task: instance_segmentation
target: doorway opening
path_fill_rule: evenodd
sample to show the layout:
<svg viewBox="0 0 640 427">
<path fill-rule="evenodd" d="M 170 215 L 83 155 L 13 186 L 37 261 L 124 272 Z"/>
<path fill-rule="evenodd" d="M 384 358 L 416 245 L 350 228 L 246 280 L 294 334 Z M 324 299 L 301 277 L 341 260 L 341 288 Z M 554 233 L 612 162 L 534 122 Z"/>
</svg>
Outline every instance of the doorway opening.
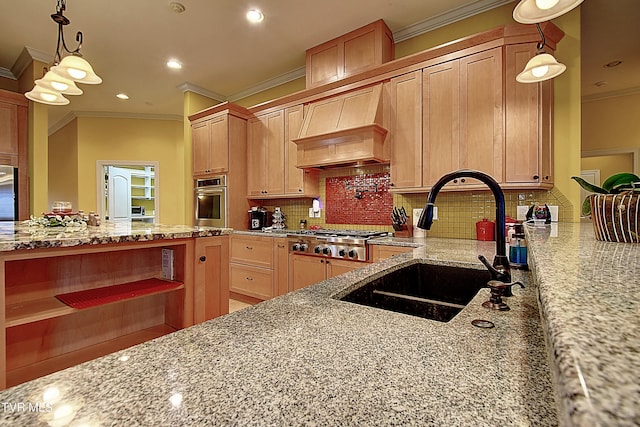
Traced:
<svg viewBox="0 0 640 427">
<path fill-rule="evenodd" d="M 153 223 L 159 223 L 159 192 L 158 161 L 114 161 L 98 160 L 96 166 L 97 197 L 98 203 L 98 215 L 110 221 L 133 221 Z"/>
</svg>

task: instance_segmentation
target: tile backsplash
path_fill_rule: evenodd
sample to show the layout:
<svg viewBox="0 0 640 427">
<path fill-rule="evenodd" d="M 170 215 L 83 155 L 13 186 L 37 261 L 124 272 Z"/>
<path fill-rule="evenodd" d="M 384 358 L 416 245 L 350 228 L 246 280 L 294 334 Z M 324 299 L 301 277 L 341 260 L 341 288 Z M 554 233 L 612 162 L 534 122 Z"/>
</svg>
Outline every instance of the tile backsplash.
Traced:
<svg viewBox="0 0 640 427">
<path fill-rule="evenodd" d="M 385 165 L 332 169 L 323 171 L 320 175 L 320 198 L 322 211 L 320 218 L 308 218 L 308 212 L 312 205 L 312 198 L 254 201 L 255 205 L 260 204 L 272 212 L 279 206 L 285 214 L 287 228 L 298 229 L 301 219 L 307 220 L 307 226 L 316 225 L 326 228 L 335 228 L 359 230 L 393 231 L 391 226 L 390 215 L 393 206 L 399 207 L 404 206 L 407 212 L 424 207 L 427 193 L 413 194 L 388 193 L 384 185 L 388 185 L 389 167 Z M 492 192 L 485 191 L 441 192 L 436 199 L 439 220 L 434 222 L 431 230 L 427 231 L 427 236 L 470 239 L 476 239 L 476 222 L 486 218 L 495 220 L 495 205 Z M 549 190 L 504 190 L 507 215 L 516 218 L 517 205 L 545 204 L 558 206 L 558 221 L 564 221 L 572 219 L 573 206 L 556 188 Z M 371 199 L 372 194 L 362 193 L 362 199 L 355 198 L 355 187 L 362 183 L 362 189 L 368 184 L 379 184 L 384 191 Z M 368 202 L 368 214 L 364 215 L 358 211 L 360 202 Z M 334 191 L 339 187 L 340 197 L 335 197 Z M 350 190 L 346 190 L 347 183 L 352 186 Z M 327 197 L 327 188 L 331 193 Z"/>
</svg>

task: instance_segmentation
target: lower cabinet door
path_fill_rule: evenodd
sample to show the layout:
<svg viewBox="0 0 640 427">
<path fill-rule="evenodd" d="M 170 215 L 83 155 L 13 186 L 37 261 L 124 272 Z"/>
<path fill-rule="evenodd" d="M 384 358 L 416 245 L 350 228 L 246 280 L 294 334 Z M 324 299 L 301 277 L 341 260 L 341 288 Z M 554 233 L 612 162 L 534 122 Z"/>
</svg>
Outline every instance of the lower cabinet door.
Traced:
<svg viewBox="0 0 640 427">
<path fill-rule="evenodd" d="M 327 260 L 327 277 L 329 278 L 337 276 L 345 273 L 365 266 L 370 264 L 367 263 L 337 259 Z"/>
<path fill-rule="evenodd" d="M 292 255 L 290 258 L 290 283 L 293 290 L 297 290 L 318 282 L 325 280 L 326 276 L 326 268 L 325 259 L 313 256 L 297 255 Z"/>
<path fill-rule="evenodd" d="M 230 264 L 230 291 L 253 297 L 264 300 L 272 298 L 275 295 L 273 283 L 273 270 L 236 264 Z"/>
</svg>

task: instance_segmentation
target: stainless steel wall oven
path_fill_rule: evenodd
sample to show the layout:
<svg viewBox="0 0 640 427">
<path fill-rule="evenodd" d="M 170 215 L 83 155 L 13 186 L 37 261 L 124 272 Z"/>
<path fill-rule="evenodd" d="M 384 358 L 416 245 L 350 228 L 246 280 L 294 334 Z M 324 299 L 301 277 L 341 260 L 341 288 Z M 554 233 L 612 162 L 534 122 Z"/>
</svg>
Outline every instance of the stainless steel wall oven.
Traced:
<svg viewBox="0 0 640 427">
<path fill-rule="evenodd" d="M 227 195 L 226 176 L 222 175 L 203 179 L 196 180 L 195 189 L 195 226 L 227 227 Z"/>
</svg>

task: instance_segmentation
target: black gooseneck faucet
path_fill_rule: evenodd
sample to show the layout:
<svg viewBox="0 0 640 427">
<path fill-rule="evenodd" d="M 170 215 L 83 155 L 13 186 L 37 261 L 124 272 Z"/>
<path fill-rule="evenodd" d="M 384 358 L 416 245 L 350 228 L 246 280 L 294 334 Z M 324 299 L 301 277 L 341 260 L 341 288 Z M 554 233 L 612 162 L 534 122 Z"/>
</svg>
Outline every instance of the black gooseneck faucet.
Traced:
<svg viewBox="0 0 640 427">
<path fill-rule="evenodd" d="M 433 185 L 427 199 L 425 207 L 418 221 L 417 226 L 422 229 L 429 230 L 433 221 L 433 208 L 436 197 L 438 193 L 445 184 L 457 178 L 472 178 L 480 180 L 490 188 L 494 196 L 496 205 L 496 253 L 492 267 L 482 255 L 478 257 L 491 273 L 492 279 L 505 283 L 511 283 L 511 274 L 509 262 L 506 252 L 505 227 L 505 206 L 504 195 L 499 185 L 491 176 L 479 171 L 466 169 L 462 169 L 447 174 L 443 176 Z M 508 291 L 501 296 L 508 296 Z"/>
</svg>

